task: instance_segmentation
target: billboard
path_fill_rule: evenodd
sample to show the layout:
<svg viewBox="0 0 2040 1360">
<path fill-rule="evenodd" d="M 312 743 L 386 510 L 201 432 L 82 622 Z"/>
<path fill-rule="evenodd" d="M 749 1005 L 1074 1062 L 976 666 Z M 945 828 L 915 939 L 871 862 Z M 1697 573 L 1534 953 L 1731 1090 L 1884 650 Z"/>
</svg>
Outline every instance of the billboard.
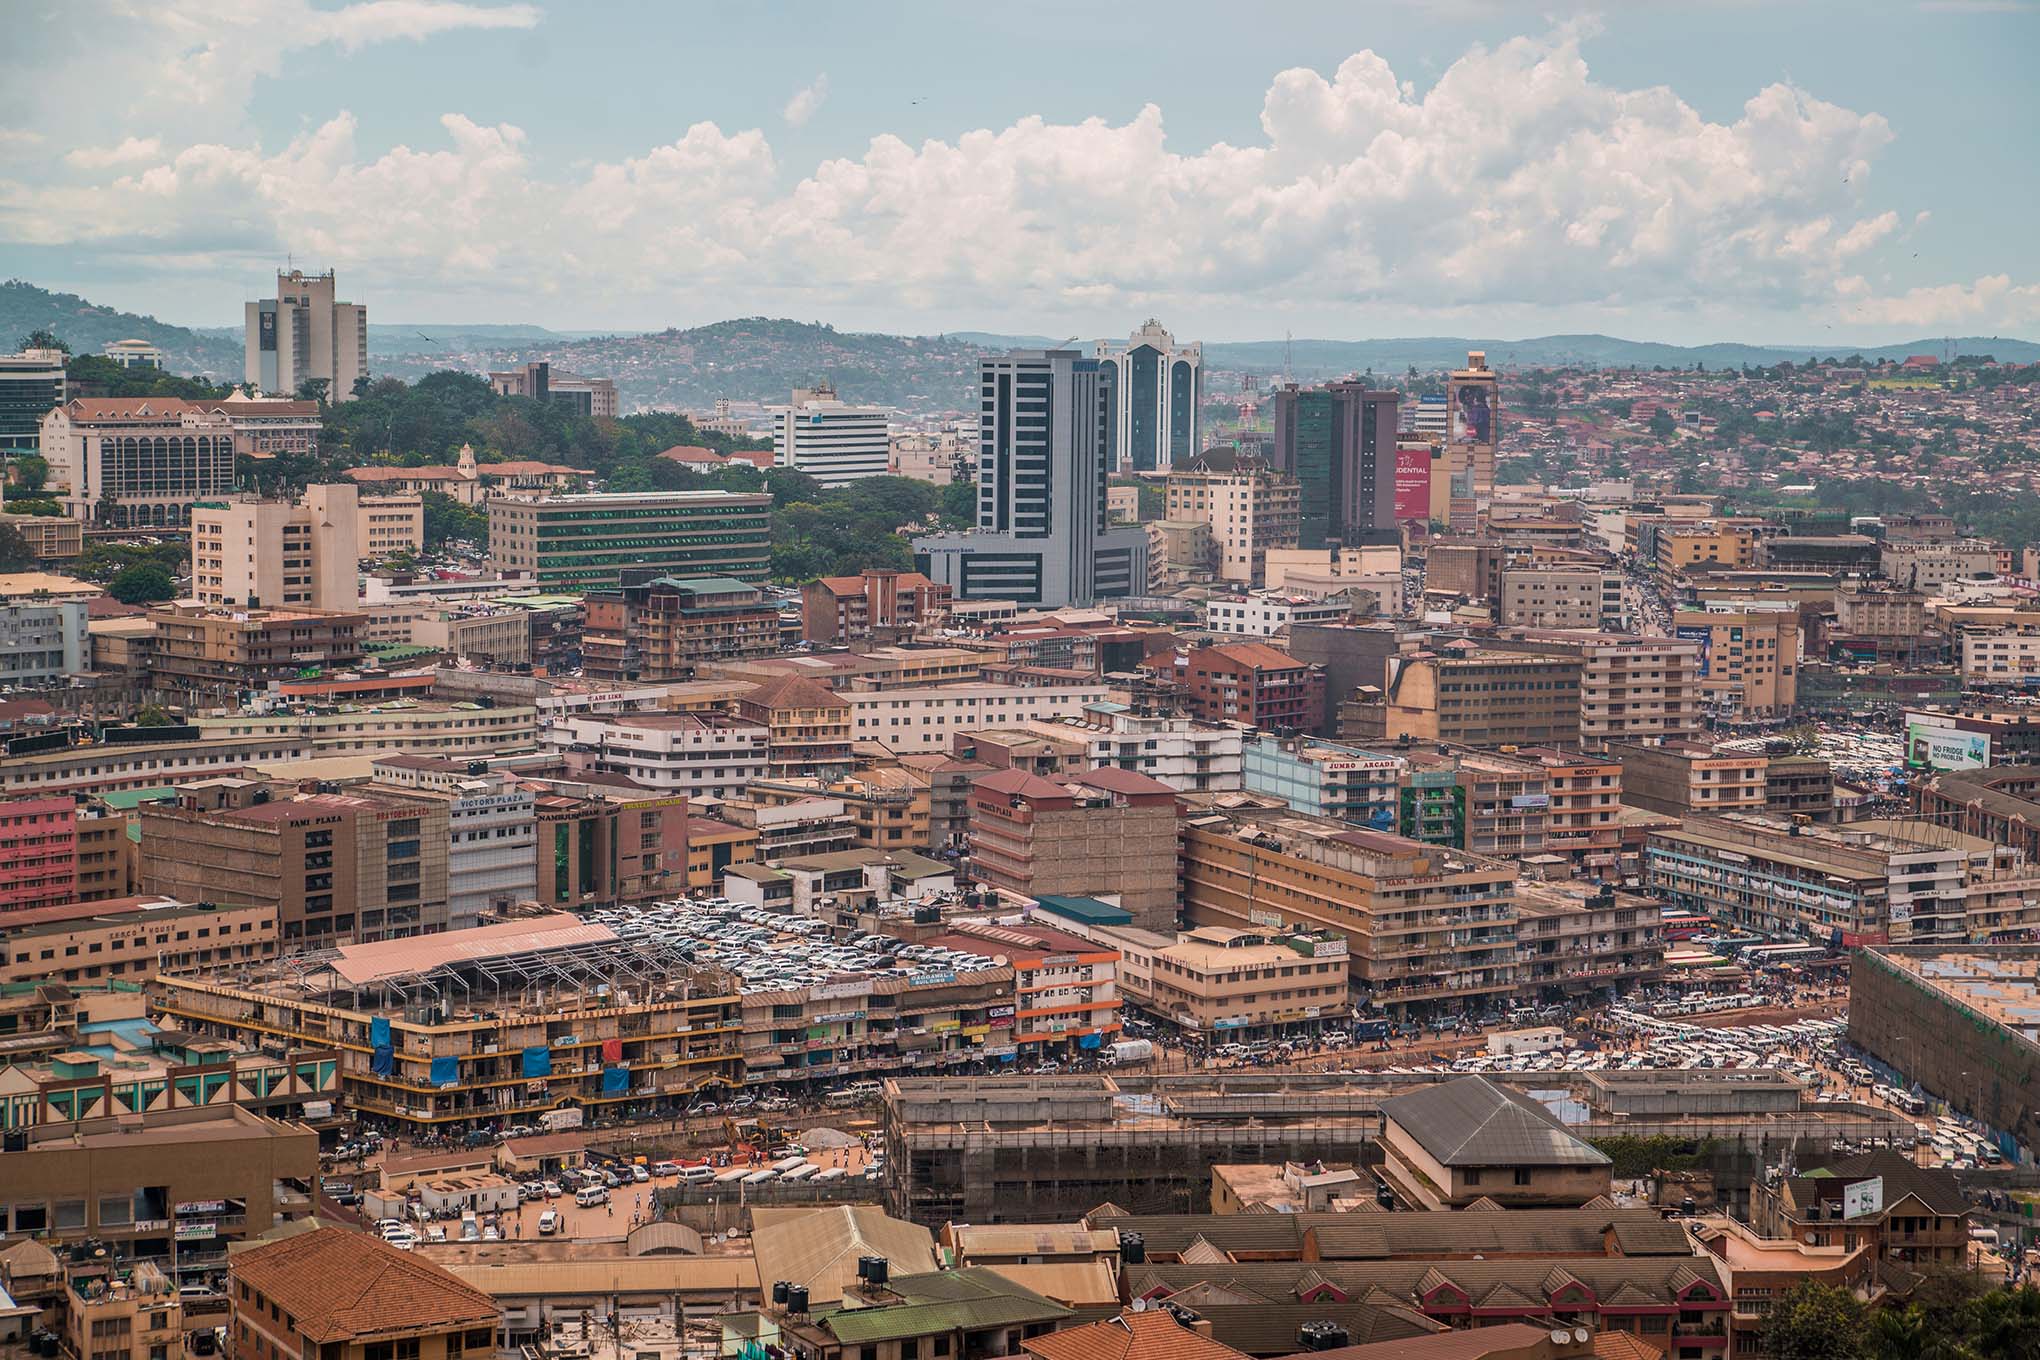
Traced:
<svg viewBox="0 0 2040 1360">
<path fill-rule="evenodd" d="M 1990 764 L 1990 734 L 1961 731 L 1916 719 L 1909 719 L 1906 731 L 1905 764 L 1912 769 L 1955 770 L 1983 768 Z"/>
<path fill-rule="evenodd" d="M 1461 380 L 1454 378 L 1448 386 L 1449 420 L 1449 438 L 1456 444 L 1491 446 L 1494 442 L 1495 383 L 1488 379 Z"/>
<path fill-rule="evenodd" d="M 1700 643 L 1698 675 L 1703 678 L 1710 675 L 1712 627 L 1707 625 L 1681 625 L 1674 628 L 1674 635 L 1678 640 L 1693 641 Z"/>
<path fill-rule="evenodd" d="M 1418 443 L 1399 443 L 1396 453 L 1394 485 L 1394 515 L 1397 522 L 1409 520 L 1428 520 L 1431 516 L 1432 451 L 1428 442 Z"/>
<path fill-rule="evenodd" d="M 1843 1218 L 1848 1219 L 1879 1213 L 1883 1207 L 1883 1182 L 1881 1176 L 1846 1185 L 1843 1190 Z"/>
<path fill-rule="evenodd" d="M 258 313 L 258 349 L 262 352 L 275 352 L 277 348 L 277 312 L 273 309 L 260 309 Z"/>
</svg>

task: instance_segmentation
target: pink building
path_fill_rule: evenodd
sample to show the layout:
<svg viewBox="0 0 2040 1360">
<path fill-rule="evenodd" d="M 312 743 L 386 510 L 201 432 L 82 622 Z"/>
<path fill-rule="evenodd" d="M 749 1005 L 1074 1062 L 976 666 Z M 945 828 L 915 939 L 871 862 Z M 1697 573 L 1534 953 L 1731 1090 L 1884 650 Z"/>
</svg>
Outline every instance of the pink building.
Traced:
<svg viewBox="0 0 2040 1360">
<path fill-rule="evenodd" d="M 74 801 L 66 797 L 0 802 L 0 913 L 62 905 L 75 900 L 77 891 L 77 839 Z"/>
</svg>

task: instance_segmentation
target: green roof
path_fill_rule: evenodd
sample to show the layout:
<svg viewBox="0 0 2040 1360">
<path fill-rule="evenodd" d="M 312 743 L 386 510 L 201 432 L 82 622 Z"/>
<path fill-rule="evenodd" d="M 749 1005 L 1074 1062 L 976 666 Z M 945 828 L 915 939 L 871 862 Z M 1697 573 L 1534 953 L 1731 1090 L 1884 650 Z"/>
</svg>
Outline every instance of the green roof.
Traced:
<svg viewBox="0 0 2040 1360">
<path fill-rule="evenodd" d="M 401 661 L 438 654 L 445 649 L 407 644 L 383 643 L 369 643 L 364 645 L 364 651 L 374 655 L 380 659 Z"/>
<path fill-rule="evenodd" d="M 758 587 L 727 576 L 681 577 L 664 576 L 652 583 L 704 593 L 756 592 Z"/>
<path fill-rule="evenodd" d="M 1079 896 L 1039 895 L 1035 898 L 1039 905 L 1049 912 L 1092 925 L 1105 926 L 1131 925 L 1134 917 L 1130 911 L 1090 897 Z"/>
<path fill-rule="evenodd" d="M 132 811 L 142 803 L 174 800 L 178 791 L 172 786 L 155 786 L 150 788 L 114 790 L 95 795 L 98 801 L 115 811 Z"/>
<path fill-rule="evenodd" d="M 1011 1281 L 987 1267 L 970 1268 L 894 1278 L 889 1287 L 905 1301 L 897 1304 L 835 1310 L 819 1315 L 816 1320 L 844 1344 L 861 1344 L 954 1332 L 967 1332 L 1032 1323 L 1064 1321 L 1074 1316 L 1073 1311 Z"/>
</svg>

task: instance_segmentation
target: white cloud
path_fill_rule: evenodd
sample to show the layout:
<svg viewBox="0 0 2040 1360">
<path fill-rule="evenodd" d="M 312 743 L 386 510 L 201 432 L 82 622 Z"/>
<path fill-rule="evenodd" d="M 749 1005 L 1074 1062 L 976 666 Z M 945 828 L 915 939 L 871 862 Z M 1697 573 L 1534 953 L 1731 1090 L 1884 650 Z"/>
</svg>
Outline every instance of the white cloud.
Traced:
<svg viewBox="0 0 2040 1360">
<path fill-rule="evenodd" d="M 819 109 L 827 98 L 829 85 L 827 73 L 821 73 L 807 86 L 800 89 L 788 100 L 782 112 L 782 117 L 787 124 L 796 128 L 804 126 Z"/>
<path fill-rule="evenodd" d="M 360 293 L 490 296 L 506 274 L 547 280 L 587 307 L 717 314 L 786 304 L 808 314 L 932 311 L 1003 316 L 1166 307 L 1192 297 L 1204 308 L 1348 314 L 1362 331 L 1369 308 L 1445 318 L 1589 307 L 1614 317 L 1689 312 L 1887 316 L 1894 324 L 1964 307 L 1977 323 L 2030 306 L 2030 290 L 1988 280 L 1882 299 L 1865 279 L 1914 215 L 1863 208 L 1865 186 L 1893 133 L 1880 114 L 1845 109 L 1783 83 L 1756 91 L 1732 120 L 1712 121 L 1667 88 L 1623 89 L 1594 80 L 1571 29 L 1471 50 L 1420 91 L 1374 52 L 1356 53 L 1329 75 L 1301 68 L 1275 74 L 1261 104 L 1260 136 L 1249 145 L 1171 146 L 1162 108 L 1150 104 L 1124 122 L 1057 123 L 1038 117 L 915 144 L 888 133 L 788 180 L 764 133 L 703 122 L 636 157 L 542 172 L 524 130 L 447 115 L 429 144 L 363 151 L 345 113 L 273 150 L 233 137 L 190 140 L 180 151 L 64 186 L 0 183 L 0 238 L 190 258 L 210 252 L 222 269 L 248 268 L 292 250 L 367 277 Z M 352 17 L 322 40 L 359 42 L 467 19 L 475 8 L 379 0 L 332 12 Z M 785 106 L 790 124 L 811 116 L 827 91 L 821 78 Z M 521 23 L 522 10 L 495 6 L 483 14 Z"/>
<path fill-rule="evenodd" d="M 67 164 L 83 170 L 101 170 L 157 157 L 163 148 L 159 138 L 151 137 L 143 139 L 130 136 L 114 147 L 81 147 L 66 153 L 64 159 Z"/>
<path fill-rule="evenodd" d="M 2040 325 L 2040 285 L 2016 285 L 2007 274 L 1980 277 L 1971 282 L 1914 288 L 1902 294 L 1886 297 L 1864 296 L 1846 312 L 1852 321 L 1938 330 L 1962 327 L 2002 328 Z M 1845 298 L 1863 290 L 1860 279 L 1843 279 L 1837 287 Z"/>
</svg>

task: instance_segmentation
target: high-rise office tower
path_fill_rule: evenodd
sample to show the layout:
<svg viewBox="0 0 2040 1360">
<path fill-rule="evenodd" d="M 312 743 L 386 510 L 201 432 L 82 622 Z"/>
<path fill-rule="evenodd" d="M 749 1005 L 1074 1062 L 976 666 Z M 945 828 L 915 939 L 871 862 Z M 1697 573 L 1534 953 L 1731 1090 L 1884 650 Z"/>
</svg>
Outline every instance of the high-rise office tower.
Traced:
<svg viewBox="0 0 2040 1360">
<path fill-rule="evenodd" d="M 66 354 L 59 350 L 33 349 L 10 355 L 0 355 L 0 456 L 39 453 L 41 424 L 45 415 L 65 403 L 67 392 Z"/>
<path fill-rule="evenodd" d="M 1133 594 L 1145 587 L 1146 534 L 1141 528 L 1109 528 L 1105 493 L 1110 466 L 1105 451 L 1109 409 L 1106 390 L 1108 363 L 1067 350 L 1020 351 L 981 360 L 977 532 L 937 535 L 914 540 L 920 570 L 934 582 L 950 586 L 958 599 L 1008 599 L 1031 606 L 1056 607 Z"/>
<path fill-rule="evenodd" d="M 293 270 L 278 273 L 276 297 L 245 303 L 244 378 L 262 393 L 293 398 L 308 380 L 325 380 L 328 401 L 351 401 L 357 381 L 368 378 L 366 306 L 336 301 L 334 273 L 311 275 Z"/>
<path fill-rule="evenodd" d="M 833 386 L 825 383 L 814 389 L 794 389 L 790 405 L 771 408 L 776 465 L 811 475 L 825 489 L 888 473 L 891 452 L 888 413 L 884 407 L 845 404 L 839 399 Z"/>
<path fill-rule="evenodd" d="M 1497 375 L 1487 366 L 1484 351 L 1469 352 L 1467 368 L 1450 373 L 1447 389 L 1448 421 L 1446 444 L 1447 460 L 1455 483 L 1464 482 L 1477 510 L 1484 511 L 1492 499 L 1495 480 L 1499 410 Z"/>
<path fill-rule="evenodd" d="M 1318 389 L 1304 389 L 1290 383 L 1274 392 L 1275 448 L 1271 466 L 1296 478 L 1301 487 L 1300 547 L 1315 549 L 1333 545 L 1356 546 L 1368 540 L 1368 534 L 1395 531 L 1398 394 L 1351 382 L 1335 382 Z"/>
<path fill-rule="evenodd" d="M 1152 317 L 1123 346 L 1100 341 L 1094 356 L 1103 364 L 1102 379 L 1107 415 L 1105 456 L 1108 470 L 1126 472 L 1164 471 L 1202 451 L 1198 439 L 1202 367 L 1200 343 L 1179 346 L 1171 333 Z"/>
</svg>

